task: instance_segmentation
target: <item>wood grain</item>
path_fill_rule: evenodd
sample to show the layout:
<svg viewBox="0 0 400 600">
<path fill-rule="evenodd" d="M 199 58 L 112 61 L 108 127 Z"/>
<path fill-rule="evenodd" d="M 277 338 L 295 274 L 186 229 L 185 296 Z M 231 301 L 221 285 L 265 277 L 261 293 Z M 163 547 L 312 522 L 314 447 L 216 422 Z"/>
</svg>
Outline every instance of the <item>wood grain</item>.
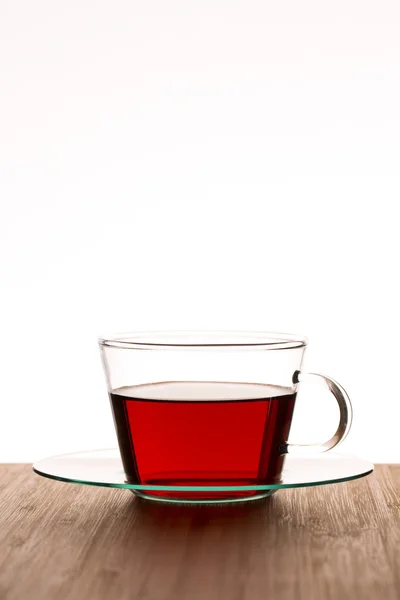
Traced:
<svg viewBox="0 0 400 600">
<path fill-rule="evenodd" d="M 373 475 L 361 480 L 329 486 L 281 491 L 268 499 L 246 504 L 211 506 L 184 506 L 157 504 L 135 498 L 130 492 L 54 482 L 34 475 L 29 465 L 0 465 L 0 600 L 112 600 L 351 600 L 400 600 L 400 465 L 379 465 Z"/>
</svg>

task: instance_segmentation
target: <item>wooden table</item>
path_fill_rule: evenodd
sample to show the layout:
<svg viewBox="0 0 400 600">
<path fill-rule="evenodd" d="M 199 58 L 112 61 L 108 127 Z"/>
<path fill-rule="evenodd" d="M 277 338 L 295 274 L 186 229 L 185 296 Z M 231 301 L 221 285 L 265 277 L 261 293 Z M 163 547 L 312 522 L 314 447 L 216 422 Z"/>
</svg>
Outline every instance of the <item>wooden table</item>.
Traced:
<svg viewBox="0 0 400 600">
<path fill-rule="evenodd" d="M 138 499 L 127 491 L 66 484 L 45 479 L 33 474 L 29 465 L 0 465 L 0 600 L 201 600 L 398 600 L 400 596 L 400 465 L 381 465 L 367 478 L 337 485 L 282 491 L 268 499 L 246 504 L 207 506 L 157 504 Z"/>
</svg>

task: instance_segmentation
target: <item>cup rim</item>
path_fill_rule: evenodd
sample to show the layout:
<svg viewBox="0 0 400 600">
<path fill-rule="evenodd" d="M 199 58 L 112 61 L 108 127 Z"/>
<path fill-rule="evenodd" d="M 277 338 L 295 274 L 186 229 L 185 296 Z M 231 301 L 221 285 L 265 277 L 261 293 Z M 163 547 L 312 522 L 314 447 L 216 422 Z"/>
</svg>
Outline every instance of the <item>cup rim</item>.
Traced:
<svg viewBox="0 0 400 600">
<path fill-rule="evenodd" d="M 142 350 L 169 350 L 178 349 L 186 351 L 190 349 L 203 350 L 219 349 L 224 350 L 270 350 L 302 348 L 307 345 L 307 338 L 303 335 L 287 333 L 264 331 L 226 330 L 156 330 L 152 331 L 139 331 L 104 335 L 97 338 L 100 346 Z"/>
</svg>

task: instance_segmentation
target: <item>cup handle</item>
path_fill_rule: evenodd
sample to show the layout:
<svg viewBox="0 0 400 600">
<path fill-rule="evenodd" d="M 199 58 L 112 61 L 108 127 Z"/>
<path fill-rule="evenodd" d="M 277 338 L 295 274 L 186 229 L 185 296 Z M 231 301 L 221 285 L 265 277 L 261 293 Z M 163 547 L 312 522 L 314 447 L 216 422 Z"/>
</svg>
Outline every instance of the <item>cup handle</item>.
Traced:
<svg viewBox="0 0 400 600">
<path fill-rule="evenodd" d="M 339 423 L 336 431 L 332 437 L 324 443 L 310 444 L 298 444 L 286 443 L 282 453 L 297 454 L 303 454 L 313 452 L 319 453 L 329 451 L 343 441 L 350 429 L 352 421 L 352 414 L 353 414 L 351 402 L 349 396 L 341 385 L 329 377 L 313 373 L 303 373 L 296 371 L 293 376 L 293 384 L 306 382 L 315 383 L 323 383 L 335 397 L 338 403 L 340 412 Z"/>
</svg>

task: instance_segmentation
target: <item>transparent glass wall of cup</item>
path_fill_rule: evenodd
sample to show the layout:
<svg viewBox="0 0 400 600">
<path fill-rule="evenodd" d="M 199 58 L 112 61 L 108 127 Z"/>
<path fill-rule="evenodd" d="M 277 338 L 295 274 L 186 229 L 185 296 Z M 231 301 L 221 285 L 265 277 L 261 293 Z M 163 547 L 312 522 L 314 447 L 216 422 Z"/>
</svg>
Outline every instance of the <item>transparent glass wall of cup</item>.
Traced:
<svg viewBox="0 0 400 600">
<path fill-rule="evenodd" d="M 327 452 L 345 438 L 351 423 L 351 405 L 345 390 L 330 378 L 320 375 L 303 373 L 301 369 L 307 339 L 297 335 L 258 332 L 142 332 L 112 335 L 100 338 L 99 342 L 124 471 L 128 482 L 157 487 L 135 492 L 147 498 L 202 502 L 254 499 L 272 492 L 240 489 L 241 487 L 279 482 L 287 452 Z M 338 402 L 340 415 L 335 434 L 324 443 L 304 446 L 287 443 L 298 386 L 302 382 L 323 384 L 328 387 Z"/>
</svg>

